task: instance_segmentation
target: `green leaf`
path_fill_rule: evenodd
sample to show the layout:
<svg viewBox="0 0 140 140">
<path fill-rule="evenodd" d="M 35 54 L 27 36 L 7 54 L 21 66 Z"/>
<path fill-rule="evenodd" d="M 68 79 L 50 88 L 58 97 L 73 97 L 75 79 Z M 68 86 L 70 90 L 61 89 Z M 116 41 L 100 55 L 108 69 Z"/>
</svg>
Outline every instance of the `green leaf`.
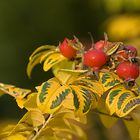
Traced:
<svg viewBox="0 0 140 140">
<path fill-rule="evenodd" d="M 117 86 L 111 89 L 108 94 L 106 98 L 106 104 L 109 110 L 111 115 L 114 113 L 115 113 L 119 116 L 120 116 L 120 112 L 123 107 L 124 104 L 129 100 L 134 97 L 135 97 L 135 95 L 132 91 L 128 90 L 123 86 L 125 85 L 120 85 L 118 86 Z"/>
<path fill-rule="evenodd" d="M 115 114 L 116 108 L 116 104 L 118 100 L 117 96 L 122 93 L 120 92 L 125 89 L 124 88 L 123 86 L 118 86 L 116 87 L 111 89 L 108 94 L 106 98 L 106 104 L 108 109 L 110 113 L 111 116 L 114 112 Z"/>
<path fill-rule="evenodd" d="M 76 85 L 81 85 L 86 86 L 92 90 L 93 92 L 94 93 L 99 96 L 100 96 L 104 93 L 104 89 L 101 83 L 93 79 L 89 76 L 82 76 L 78 78 L 76 79 L 78 80 L 76 80 L 71 84 Z"/>
<path fill-rule="evenodd" d="M 62 86 L 60 85 L 58 80 L 55 78 L 53 78 L 49 80 L 41 84 L 42 85 L 37 87 L 38 92 L 37 99 L 37 104 L 39 108 L 43 111 L 45 108 L 46 101 L 48 101 L 49 97 L 51 97 L 54 92 L 59 88 Z"/>
<path fill-rule="evenodd" d="M 135 97 L 135 95 L 132 91 L 124 89 L 121 94 L 118 95 L 118 99 L 116 109 L 116 113 L 120 118 L 120 112 L 123 107 L 125 103 L 134 97 Z"/>
<path fill-rule="evenodd" d="M 136 97 L 134 97 L 129 100 L 126 102 L 125 103 L 121 109 L 119 113 L 119 116 L 122 117 L 123 117 L 127 115 L 134 109 L 140 105 L 140 96 Z"/>
<path fill-rule="evenodd" d="M 55 78 L 54 78 L 50 80 L 45 82 L 39 87 L 38 88 L 38 92 L 37 103 L 39 108 L 45 113 L 52 113 L 56 111 L 59 107 L 61 107 L 62 104 L 66 97 L 71 91 L 70 87 L 66 86 L 67 85 L 61 86 L 59 83 Z"/>
<path fill-rule="evenodd" d="M 113 87 L 122 83 L 123 83 L 122 79 L 121 79 L 113 72 L 106 71 L 104 72 L 100 72 L 99 75 L 99 81 L 102 85 L 104 89 L 105 92 Z"/>
<path fill-rule="evenodd" d="M 79 86 L 81 85 L 77 86 L 73 85 L 71 86 L 72 90 L 72 93 L 74 98 L 73 101 L 74 99 L 74 104 L 77 115 L 83 115 L 85 114 L 90 110 L 92 102 L 91 94 L 93 94 L 91 90 L 90 89 L 90 88 L 83 86 Z"/>
</svg>

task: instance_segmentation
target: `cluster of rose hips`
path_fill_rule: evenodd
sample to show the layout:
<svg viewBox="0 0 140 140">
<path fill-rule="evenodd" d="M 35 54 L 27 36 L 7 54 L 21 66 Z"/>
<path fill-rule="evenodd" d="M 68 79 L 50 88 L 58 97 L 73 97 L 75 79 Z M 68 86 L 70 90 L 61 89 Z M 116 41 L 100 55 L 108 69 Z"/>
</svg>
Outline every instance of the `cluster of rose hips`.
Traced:
<svg viewBox="0 0 140 140">
<path fill-rule="evenodd" d="M 115 51 L 110 55 L 109 56 L 106 52 L 106 50 L 110 50 L 117 44 L 114 42 L 110 42 L 107 40 L 101 40 L 95 43 L 89 50 L 85 51 L 81 51 L 78 49 L 82 49 L 84 48 L 77 47 L 79 43 L 79 41 L 75 38 L 72 40 L 65 38 L 63 42 L 61 43 L 60 43 L 59 47 L 61 54 L 69 59 L 75 59 L 79 52 L 82 53 L 83 62 L 82 62 L 84 66 L 88 67 L 94 72 L 101 70 L 104 67 L 108 67 L 108 64 L 111 63 L 115 65 L 113 70 L 116 72 L 118 76 L 124 80 L 128 81 L 129 80 L 135 80 L 139 75 L 139 66 L 137 54 L 137 50 L 135 47 L 128 45 L 127 46 L 122 43 L 118 44 Z"/>
</svg>

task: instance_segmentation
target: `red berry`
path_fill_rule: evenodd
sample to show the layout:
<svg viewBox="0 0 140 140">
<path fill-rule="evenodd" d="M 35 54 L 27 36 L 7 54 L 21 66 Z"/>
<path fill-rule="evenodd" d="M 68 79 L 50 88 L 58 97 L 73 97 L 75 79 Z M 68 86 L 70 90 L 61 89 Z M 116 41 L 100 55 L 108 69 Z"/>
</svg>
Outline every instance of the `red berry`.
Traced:
<svg viewBox="0 0 140 140">
<path fill-rule="evenodd" d="M 62 55 L 70 59 L 75 57 L 76 55 L 77 50 L 73 47 L 73 46 L 75 42 L 75 38 L 74 40 L 70 40 L 66 38 L 65 38 L 63 42 L 60 44 L 59 48 Z"/>
<path fill-rule="evenodd" d="M 104 65 L 107 61 L 107 57 L 105 53 L 103 51 L 99 50 L 91 50 L 87 51 L 84 55 L 84 64 L 87 66 L 94 67 L 98 67 L 98 68 Z"/>
<path fill-rule="evenodd" d="M 137 53 L 137 49 L 134 47 L 130 45 L 126 46 L 125 45 L 125 49 L 129 52 L 129 56 L 134 57 L 136 57 L 138 52 Z"/>
<path fill-rule="evenodd" d="M 119 64 L 116 70 L 117 74 L 120 78 L 122 78 L 126 80 L 136 79 L 139 75 L 139 66 L 136 64 L 132 63 L 128 61 L 127 62 L 123 62 Z"/>
<path fill-rule="evenodd" d="M 104 46 L 108 46 L 112 43 L 107 41 L 105 45 L 105 41 L 103 40 L 101 40 L 95 43 L 95 49 L 99 50 L 103 50 L 104 48 Z"/>
</svg>

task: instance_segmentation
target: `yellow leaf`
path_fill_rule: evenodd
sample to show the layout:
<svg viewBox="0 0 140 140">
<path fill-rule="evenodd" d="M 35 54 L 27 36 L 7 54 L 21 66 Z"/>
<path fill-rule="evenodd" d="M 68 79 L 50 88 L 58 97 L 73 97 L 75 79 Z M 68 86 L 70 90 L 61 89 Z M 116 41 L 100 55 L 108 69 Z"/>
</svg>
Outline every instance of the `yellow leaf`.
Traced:
<svg viewBox="0 0 140 140">
<path fill-rule="evenodd" d="M 80 86 L 72 85 L 71 84 L 72 92 L 74 97 L 73 101 L 74 99 L 74 104 L 76 112 L 76 114 L 80 116 L 80 115 L 84 115 L 85 114 L 89 111 L 91 107 L 92 101 L 91 96 L 92 98 L 91 94 L 93 94 L 91 90 L 90 89 L 90 88 L 84 86 L 78 85 Z"/>
<path fill-rule="evenodd" d="M 78 79 L 73 82 L 74 85 L 81 85 L 89 87 L 96 95 L 100 96 L 104 93 L 104 89 L 101 83 L 95 80 L 88 76 L 82 76 L 78 78 L 76 78 Z"/>
<path fill-rule="evenodd" d="M 127 129 L 132 140 L 139 140 L 140 136 L 139 138 L 140 130 L 140 125 L 134 120 L 127 120 L 123 119 L 123 121 Z"/>
<path fill-rule="evenodd" d="M 76 120 L 74 121 L 84 124 L 88 123 L 87 122 L 87 116 L 85 115 L 81 116 L 77 116 L 74 111 L 74 110 L 69 109 L 64 107 L 59 108 L 53 115 L 53 118 L 60 118 L 64 119 L 65 122 L 69 127 L 71 122 L 68 122 L 68 120 Z"/>
<path fill-rule="evenodd" d="M 33 108 L 37 108 L 36 99 L 37 93 L 33 92 L 34 93 L 28 93 L 30 94 L 26 96 L 28 97 L 22 98 L 16 98 L 17 105 L 21 108 L 25 108 L 24 107 L 28 110 L 29 110 Z"/>
<path fill-rule="evenodd" d="M 105 92 L 113 87 L 122 83 L 123 83 L 123 80 L 118 77 L 114 72 L 104 71 L 105 72 L 100 72 L 99 75 L 99 81 L 102 85 L 104 89 L 104 93 Z"/>
<path fill-rule="evenodd" d="M 31 55 L 29 59 L 30 60 L 36 55 L 39 53 L 41 53 L 45 51 L 51 50 L 55 50 L 56 48 L 56 46 L 50 45 L 45 45 L 38 47 Z"/>
<path fill-rule="evenodd" d="M 55 53 L 57 53 L 57 51 L 51 50 L 53 51 L 49 51 L 43 54 L 40 59 L 40 63 L 42 63 L 47 59 L 49 55 L 51 55 Z"/>
<path fill-rule="evenodd" d="M 62 84 L 72 84 L 73 82 L 74 81 L 81 75 L 85 74 L 87 71 L 88 70 L 72 70 L 64 69 L 60 69 L 57 74 L 57 76 Z"/>
<path fill-rule="evenodd" d="M 28 135 L 32 133 L 34 130 L 33 123 L 30 117 L 30 113 L 28 111 L 20 120 L 13 128 L 11 131 L 10 130 L 8 135 L 13 135 L 17 132 L 23 132 L 27 131 L 28 133 Z"/>
<path fill-rule="evenodd" d="M 121 110 L 126 102 L 130 100 L 135 97 L 135 95 L 131 90 L 127 90 L 125 89 L 121 92 L 122 93 L 117 96 L 118 100 L 116 104 L 116 112 L 117 116 L 121 117 L 120 116 L 120 114 Z"/>
<path fill-rule="evenodd" d="M 31 94 L 26 98 L 28 99 L 24 102 L 23 106 L 28 110 L 31 110 L 37 108 L 37 93 L 33 93 Z"/>
<path fill-rule="evenodd" d="M 49 45 L 45 45 L 43 46 L 42 46 L 36 49 L 32 54 L 29 59 L 29 62 L 27 66 L 27 74 L 30 78 L 31 77 L 31 73 L 33 69 L 36 65 L 40 63 L 42 56 L 43 56 L 50 53 L 51 51 L 51 53 L 55 51 L 56 47 L 54 46 Z"/>
<path fill-rule="evenodd" d="M 57 78 L 54 78 L 50 80 L 43 83 L 38 89 L 39 93 L 38 92 L 37 103 L 39 108 L 45 113 L 52 113 L 58 109 L 62 104 L 62 103 L 65 99 L 67 95 L 71 92 L 71 89 L 67 86 L 61 86 L 57 80 L 55 79 Z"/>
<path fill-rule="evenodd" d="M 130 99 L 126 102 L 124 104 L 119 113 L 119 117 L 123 117 L 127 115 L 134 109 L 140 105 L 140 96 L 136 96 L 138 97 L 134 97 Z"/>
<path fill-rule="evenodd" d="M 42 113 L 39 109 L 33 109 L 35 110 L 31 110 L 29 111 L 30 117 L 31 118 L 33 127 L 37 127 L 44 124 L 45 123 L 45 119 Z"/>
<path fill-rule="evenodd" d="M 122 108 L 124 103 L 135 96 L 134 93 L 129 90 L 125 89 L 124 85 L 120 85 L 118 86 L 117 86 L 111 89 L 108 94 L 106 98 L 106 104 L 108 109 L 109 109 L 110 114 L 111 116 L 114 112 L 115 113 L 119 116 L 121 115 L 119 115 L 121 108 Z"/>
<path fill-rule="evenodd" d="M 27 138 L 20 134 L 16 134 L 2 139 L 3 140 L 29 140 Z"/>
<path fill-rule="evenodd" d="M 119 120 L 117 119 L 119 118 L 108 115 L 99 113 L 99 118 L 100 116 L 101 121 L 106 128 L 110 128 Z"/>
<path fill-rule="evenodd" d="M 58 80 L 59 78 L 59 81 L 63 84 L 67 83 L 67 82 L 71 76 L 71 73 L 69 73 L 61 71 L 61 69 L 74 69 L 75 67 L 75 61 L 64 60 L 59 63 L 53 66 L 52 69 L 53 73 Z"/>
<path fill-rule="evenodd" d="M 87 140 L 87 137 L 85 133 L 81 127 L 77 125 L 73 124 L 72 127 L 72 129 L 76 132 L 76 136 L 81 140 Z"/>
<path fill-rule="evenodd" d="M 69 94 L 69 96 L 68 94 L 62 104 L 65 108 L 74 110 L 73 98 L 73 94 Z"/>
<path fill-rule="evenodd" d="M 16 98 L 16 99 L 19 98 L 17 99 L 22 99 L 23 98 L 31 92 L 31 90 L 27 89 L 19 88 L 13 85 L 11 85 L 0 83 L 0 91 L 4 93 L 8 94 Z"/>
<path fill-rule="evenodd" d="M 45 60 L 43 66 L 44 71 L 48 71 L 51 67 L 52 69 L 52 65 L 53 66 L 64 60 L 67 60 L 67 58 L 62 55 L 58 52 L 57 52 L 50 54 Z"/>
</svg>

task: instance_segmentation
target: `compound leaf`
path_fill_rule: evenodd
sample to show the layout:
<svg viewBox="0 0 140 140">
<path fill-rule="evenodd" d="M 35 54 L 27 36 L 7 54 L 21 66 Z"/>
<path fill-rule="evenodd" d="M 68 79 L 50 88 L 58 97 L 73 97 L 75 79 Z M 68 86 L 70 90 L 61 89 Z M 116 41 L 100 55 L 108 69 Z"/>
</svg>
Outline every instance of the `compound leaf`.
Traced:
<svg viewBox="0 0 140 140">
<path fill-rule="evenodd" d="M 58 109 L 62 104 L 62 103 L 71 91 L 70 87 L 66 86 L 67 85 L 61 86 L 59 83 L 56 79 L 57 78 L 54 78 L 50 80 L 45 82 L 39 87 L 38 88 L 38 93 L 39 91 L 37 98 L 37 103 L 39 108 L 45 113 L 52 113 Z"/>
</svg>

